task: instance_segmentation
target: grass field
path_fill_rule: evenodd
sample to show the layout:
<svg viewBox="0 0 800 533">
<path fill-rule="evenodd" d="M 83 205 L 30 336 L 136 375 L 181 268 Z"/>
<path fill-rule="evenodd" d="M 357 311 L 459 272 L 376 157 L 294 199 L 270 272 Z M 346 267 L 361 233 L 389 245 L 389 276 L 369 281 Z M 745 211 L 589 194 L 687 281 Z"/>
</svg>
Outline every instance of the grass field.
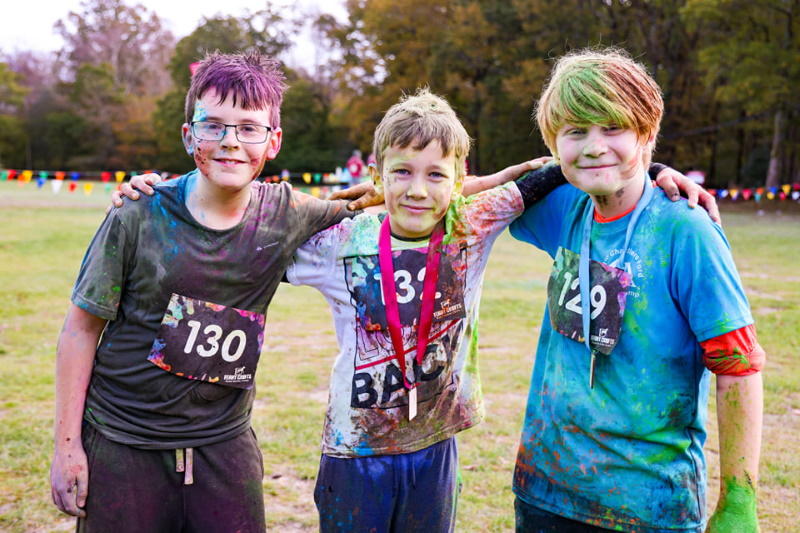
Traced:
<svg viewBox="0 0 800 533">
<path fill-rule="evenodd" d="M 57 511 L 50 501 L 48 474 L 52 448 L 53 381 L 56 342 L 82 255 L 102 217 L 109 196 L 97 188 L 91 196 L 63 191 L 57 196 L 32 184 L 20 188 L 16 183 L 0 182 L 0 403 L 0 532 L 69 531 L 75 522 Z M 481 370 L 488 413 L 485 423 L 458 436 L 465 487 L 461 495 L 458 532 L 513 531 L 513 510 L 510 483 L 551 261 L 527 245 L 518 243 L 505 234 L 496 245 L 485 282 L 481 312 Z M 282 286 L 269 312 L 253 422 L 265 457 L 265 503 L 270 531 L 316 531 L 316 516 L 312 495 L 330 368 L 337 349 L 328 307 L 315 290 Z M 769 355 L 765 373 L 765 421 L 759 502 L 763 533 L 800 532 L 800 373 L 797 369 L 800 332 L 800 269 L 800 216 L 723 212 L 724 224 L 752 305 L 762 345 Z M 714 505 L 718 483 L 716 422 L 712 414 L 708 453 L 711 472 L 710 506 Z"/>
</svg>

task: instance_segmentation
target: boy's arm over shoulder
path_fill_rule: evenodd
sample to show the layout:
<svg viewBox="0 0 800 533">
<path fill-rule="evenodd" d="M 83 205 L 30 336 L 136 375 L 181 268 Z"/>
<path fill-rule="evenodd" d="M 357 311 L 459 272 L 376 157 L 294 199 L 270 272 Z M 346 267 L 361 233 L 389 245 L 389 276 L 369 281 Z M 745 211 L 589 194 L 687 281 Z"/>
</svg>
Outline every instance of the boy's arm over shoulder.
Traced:
<svg viewBox="0 0 800 533">
<path fill-rule="evenodd" d="M 347 242 L 355 227 L 363 227 L 364 219 L 368 220 L 375 216 L 363 213 L 352 219 L 346 219 L 313 235 L 295 251 L 292 260 L 286 272 L 286 278 L 292 285 L 307 285 L 315 287 L 322 287 L 332 279 L 340 256 L 340 250 Z"/>
<path fill-rule="evenodd" d="M 481 233 L 490 233 L 496 229 L 502 229 L 520 215 L 523 211 L 558 187 L 566 182 L 558 166 L 549 164 L 543 167 L 538 164 L 536 169 L 525 173 L 515 181 L 509 181 L 501 185 L 480 192 L 458 202 L 461 207 L 458 212 L 469 219 L 475 228 L 480 228 Z M 550 158 L 541 158 L 537 161 Z M 499 224 L 498 228 L 492 227 Z"/>
<path fill-rule="evenodd" d="M 531 171 L 526 174 L 516 181 L 518 187 L 522 196 L 525 207 L 527 209 L 537 202 L 541 200 L 558 187 L 567 183 L 559 165 L 550 163 L 537 170 Z"/>
<path fill-rule="evenodd" d="M 477 177 L 466 177 L 462 191 L 463 196 L 467 197 L 490 189 L 518 179 L 530 172 L 542 168 L 545 164 L 552 160 L 552 157 L 544 156 L 518 164 L 510 166 L 492 175 Z"/>
<path fill-rule="evenodd" d="M 85 516 L 83 509 L 88 493 L 88 465 L 81 439 L 81 432 L 85 400 L 94 362 L 96 347 L 107 321 L 85 311 L 73 303 L 69 310 L 58 342 L 56 366 L 56 393 L 55 397 L 54 444 L 55 450 L 50 472 L 51 494 L 55 505 L 63 512 L 77 516 Z"/>
<path fill-rule="evenodd" d="M 334 201 L 318 199 L 311 195 L 292 190 L 293 204 L 299 218 L 299 222 L 305 235 L 304 240 L 321 230 L 336 224 L 347 218 L 351 218 L 360 212 L 350 211 L 347 206 L 349 202 L 341 200 Z"/>
<path fill-rule="evenodd" d="M 580 219 L 583 203 L 581 199 L 589 201 L 586 194 L 569 184 L 565 184 L 557 187 L 542 199 L 530 205 L 521 216 L 516 219 L 510 226 L 510 234 L 518 240 L 526 242 L 546 251 L 553 256 L 561 244 L 560 241 L 563 228 L 574 218 Z"/>
</svg>

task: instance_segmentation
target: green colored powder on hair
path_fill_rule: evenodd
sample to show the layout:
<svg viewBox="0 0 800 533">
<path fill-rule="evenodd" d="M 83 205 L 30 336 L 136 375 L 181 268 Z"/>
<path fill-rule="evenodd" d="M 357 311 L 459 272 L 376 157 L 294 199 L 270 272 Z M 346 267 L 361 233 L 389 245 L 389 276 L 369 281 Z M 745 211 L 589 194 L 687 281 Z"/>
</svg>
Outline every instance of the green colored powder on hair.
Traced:
<svg viewBox="0 0 800 533">
<path fill-rule="evenodd" d="M 581 126 L 587 126 L 596 124 L 606 126 L 615 125 L 628 130 L 632 127 L 631 118 L 626 115 L 621 105 L 613 101 L 614 90 L 608 83 L 599 65 L 593 65 L 593 68 L 572 69 L 568 76 L 560 86 L 555 103 L 555 112 L 561 118 L 563 122 Z"/>
</svg>

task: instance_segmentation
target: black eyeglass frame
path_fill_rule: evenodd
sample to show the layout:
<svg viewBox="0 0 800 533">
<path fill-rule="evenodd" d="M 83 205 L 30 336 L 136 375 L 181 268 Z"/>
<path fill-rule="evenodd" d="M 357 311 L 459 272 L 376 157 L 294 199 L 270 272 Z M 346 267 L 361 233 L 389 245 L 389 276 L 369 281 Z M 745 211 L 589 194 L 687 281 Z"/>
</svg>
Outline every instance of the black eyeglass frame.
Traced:
<svg viewBox="0 0 800 533">
<path fill-rule="evenodd" d="M 202 141 L 211 142 L 215 141 L 218 142 L 223 140 L 229 128 L 233 128 L 238 141 L 245 144 L 262 144 L 268 140 L 270 132 L 274 131 L 274 127 L 256 124 L 226 124 L 215 121 L 206 121 L 192 121 L 190 124 L 193 136 L 198 140 Z M 223 127 L 222 132 L 219 138 L 204 138 L 200 135 L 199 135 L 194 125 L 202 123 L 214 124 Z M 264 128 L 264 133 L 263 140 L 257 141 L 251 141 L 243 140 L 240 136 L 240 127 L 247 127 Z"/>
</svg>

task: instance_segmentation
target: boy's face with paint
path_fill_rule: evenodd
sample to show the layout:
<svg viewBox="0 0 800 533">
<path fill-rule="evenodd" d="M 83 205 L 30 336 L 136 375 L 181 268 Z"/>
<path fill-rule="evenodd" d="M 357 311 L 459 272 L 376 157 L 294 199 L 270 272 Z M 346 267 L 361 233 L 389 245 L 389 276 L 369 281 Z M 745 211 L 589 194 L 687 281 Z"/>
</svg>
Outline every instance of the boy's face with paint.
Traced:
<svg viewBox="0 0 800 533">
<path fill-rule="evenodd" d="M 604 196 L 617 194 L 633 181 L 643 175 L 645 155 L 650 148 L 649 142 L 643 142 L 634 130 L 613 126 L 605 126 L 594 124 L 587 126 L 580 126 L 568 123 L 562 126 L 556 134 L 554 155 L 560 160 L 562 170 L 567 180 L 577 188 L 593 196 Z"/>
<path fill-rule="evenodd" d="M 412 143 L 405 148 L 391 146 L 384 151 L 383 168 L 380 173 L 375 166 L 370 166 L 370 173 L 377 191 L 383 192 L 387 209 L 390 215 L 390 225 L 392 233 L 397 236 L 414 239 L 423 238 L 431 234 L 436 224 L 444 217 L 454 195 L 460 194 L 462 183 L 456 182 L 455 161 L 455 153 L 444 154 L 439 141 L 434 141 L 421 150 L 415 150 Z"/>
<path fill-rule="evenodd" d="M 258 177 L 266 161 L 274 159 L 278 153 L 281 145 L 282 132 L 279 127 L 268 132 L 266 142 L 254 144 L 239 142 L 234 128 L 226 127 L 223 138 L 217 141 L 200 140 L 194 137 L 191 124 L 183 124 L 182 131 L 183 142 L 187 151 L 194 159 L 198 169 L 210 184 L 220 189 L 232 192 L 240 190 L 247 186 Z M 253 124 L 263 126 L 270 126 L 270 109 L 256 110 L 246 110 L 233 103 L 233 95 L 229 94 L 222 103 L 215 90 L 211 89 L 196 101 L 192 122 L 211 121 L 229 125 Z"/>
</svg>

